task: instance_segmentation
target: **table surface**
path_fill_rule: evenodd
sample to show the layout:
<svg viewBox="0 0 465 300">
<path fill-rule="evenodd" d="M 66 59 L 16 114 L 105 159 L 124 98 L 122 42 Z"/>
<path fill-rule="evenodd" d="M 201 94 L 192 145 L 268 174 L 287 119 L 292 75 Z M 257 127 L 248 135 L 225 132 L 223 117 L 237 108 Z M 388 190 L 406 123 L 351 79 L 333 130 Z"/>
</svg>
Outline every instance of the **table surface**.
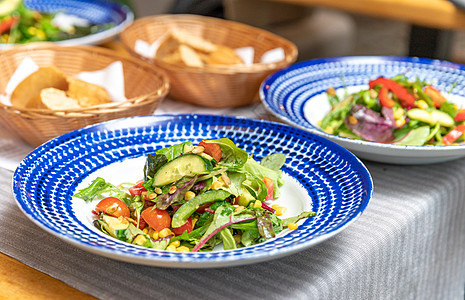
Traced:
<svg viewBox="0 0 465 300">
<path fill-rule="evenodd" d="M 427 295 L 439 299 L 463 299 L 465 260 L 463 249 L 465 245 L 465 222 L 462 216 L 465 211 L 465 188 L 462 181 L 458 179 L 465 171 L 465 162 L 459 161 L 430 166 L 392 166 L 366 162 L 374 178 L 375 190 L 372 201 L 364 215 L 345 231 L 319 246 L 297 255 L 297 258 L 278 259 L 277 266 L 291 265 L 299 276 L 308 276 L 309 289 L 319 287 L 324 298 L 328 299 L 343 295 L 349 300 L 351 295 L 364 298 L 390 299 L 393 295 L 402 298 L 409 298 Z M 113 295 L 111 291 L 100 292 L 96 287 L 88 288 L 91 283 L 81 286 L 81 291 L 67 284 L 79 287 L 79 279 L 62 278 L 53 268 L 42 267 L 43 273 L 28 265 L 41 265 L 39 253 L 36 257 L 33 251 L 27 256 L 21 257 L 10 250 L 0 254 L 0 287 L 5 298 L 26 298 L 47 299 L 56 298 L 79 299 L 92 299 L 85 291 L 96 296 Z M 465 14 L 446 1 L 436 0 L 400 0 L 396 1 L 378 0 L 278 0 L 294 3 L 332 7 L 383 17 L 389 17 L 409 21 L 420 25 L 444 28 L 465 28 Z M 240 110 L 215 110 L 198 108 L 167 100 L 158 113 L 189 112 L 241 115 L 274 120 L 259 104 Z M 0 196 L 12 198 L 10 183 L 12 173 L 0 169 Z M 312 270 L 307 273 L 299 269 L 300 261 L 310 261 L 314 258 L 318 260 L 318 270 Z M 259 267 L 242 267 L 245 273 L 264 268 L 270 264 L 258 264 Z M 351 278 L 353 283 L 350 288 L 338 280 Z M 358 277 L 346 271 L 349 267 L 361 272 Z M 354 244 L 363 244 L 370 249 L 357 248 L 353 243 L 354 239 L 360 239 Z M 425 253 L 413 255 L 419 246 Z M 417 17 L 404 10 L 417 10 Z M 177 271 L 163 270 L 164 275 Z M 442 229 L 447 234 L 438 235 Z M 403 249 L 408 249 L 410 253 L 403 253 Z M 239 269 L 230 269 L 232 274 Z M 382 279 L 381 284 L 374 279 Z M 327 274 L 317 275 L 321 271 Z M 439 243 L 429 243 L 435 240 Z"/>
<path fill-rule="evenodd" d="M 219 290 L 226 291 L 222 298 L 237 297 L 279 299 L 287 298 L 304 299 L 311 294 L 316 299 L 463 299 L 465 271 L 465 188 L 461 179 L 465 169 L 465 159 L 441 164 L 417 166 L 396 166 L 365 161 L 374 181 L 374 191 L 373 198 L 363 215 L 341 233 L 320 244 L 291 256 L 248 266 L 202 270 L 167 269 L 134 265 L 90 254 L 60 240 L 39 228 L 23 215 L 15 204 L 11 190 L 11 171 L 0 168 L 0 234 L 3 238 L 0 247 L 0 284 L 2 291 L 9 291 L 12 297 L 62 298 L 65 294 L 67 299 L 144 297 L 179 298 L 185 297 L 211 299 L 221 297 Z M 179 112 L 228 114 L 274 120 L 261 104 L 234 110 L 222 110 L 204 109 L 168 100 L 163 102 L 157 113 Z M 208 288 L 212 284 L 217 285 L 217 290 Z M 277 279 L 278 284 L 269 284 Z M 256 282 L 251 289 L 251 280 Z"/>
<path fill-rule="evenodd" d="M 454 30 L 461 29 L 465 29 L 465 11 L 458 8 L 452 3 L 446 0 L 270 0 L 272 1 L 312 6 L 326 7 L 340 9 L 348 12 L 362 14 L 377 17 L 393 19 L 407 22 L 416 25 L 441 29 L 449 29 Z"/>
</svg>

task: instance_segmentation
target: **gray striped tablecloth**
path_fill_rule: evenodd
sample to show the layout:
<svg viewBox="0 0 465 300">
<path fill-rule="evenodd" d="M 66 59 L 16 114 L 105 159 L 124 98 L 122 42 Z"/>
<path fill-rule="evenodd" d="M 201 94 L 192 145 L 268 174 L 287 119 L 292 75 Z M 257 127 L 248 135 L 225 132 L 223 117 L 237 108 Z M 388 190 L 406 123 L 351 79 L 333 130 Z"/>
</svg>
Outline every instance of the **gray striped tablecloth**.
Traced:
<svg viewBox="0 0 465 300">
<path fill-rule="evenodd" d="M 11 172 L 0 168 L 0 251 L 32 267 L 48 274 L 86 293 L 106 299 L 294 299 L 464 299 L 465 267 L 465 159 L 452 162 L 423 166 L 396 166 L 373 163 L 366 163 L 373 177 L 375 189 L 373 199 L 363 215 L 342 233 L 314 247 L 291 256 L 263 263 L 231 268 L 209 269 L 168 269 L 135 265 L 97 256 L 78 249 L 45 232 L 27 219 L 16 205 L 11 192 Z"/>
</svg>

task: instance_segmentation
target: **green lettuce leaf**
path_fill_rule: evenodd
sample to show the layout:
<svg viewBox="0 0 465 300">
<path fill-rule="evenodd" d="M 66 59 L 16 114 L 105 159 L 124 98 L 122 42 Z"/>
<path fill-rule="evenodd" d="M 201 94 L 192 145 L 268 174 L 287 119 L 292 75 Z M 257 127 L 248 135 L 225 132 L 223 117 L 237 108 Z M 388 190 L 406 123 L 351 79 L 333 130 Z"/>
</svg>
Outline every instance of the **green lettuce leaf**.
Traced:
<svg viewBox="0 0 465 300">
<path fill-rule="evenodd" d="M 110 183 L 106 182 L 103 178 L 98 177 L 92 181 L 90 185 L 86 188 L 82 189 L 75 194 L 73 196 L 84 200 L 88 202 L 95 200 L 101 200 L 107 197 L 115 197 L 123 201 L 127 202 L 127 198 L 129 198 L 129 196 L 126 192 Z"/>
<path fill-rule="evenodd" d="M 241 169 L 250 173 L 257 177 L 262 181 L 263 177 L 267 177 L 271 179 L 274 185 L 273 194 L 273 198 L 276 199 L 280 196 L 279 187 L 282 183 L 281 177 L 283 172 L 279 170 L 273 170 L 266 167 L 260 164 L 250 157 Z"/>
<path fill-rule="evenodd" d="M 160 154 L 165 155 L 168 160 L 169 161 L 173 160 L 173 159 L 178 157 L 183 153 L 184 153 L 185 146 L 192 147 L 193 145 L 191 141 L 186 141 L 188 142 L 185 142 L 168 147 L 161 149 L 157 150 L 155 154 Z"/>
</svg>

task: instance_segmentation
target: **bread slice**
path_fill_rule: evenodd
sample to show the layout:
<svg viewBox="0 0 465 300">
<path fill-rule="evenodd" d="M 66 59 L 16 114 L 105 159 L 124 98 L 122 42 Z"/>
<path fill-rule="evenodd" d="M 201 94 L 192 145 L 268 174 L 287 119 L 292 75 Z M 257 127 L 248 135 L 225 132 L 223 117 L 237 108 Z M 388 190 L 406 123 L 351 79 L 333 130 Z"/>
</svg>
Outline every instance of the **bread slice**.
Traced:
<svg viewBox="0 0 465 300">
<path fill-rule="evenodd" d="M 54 67 L 42 67 L 19 83 L 10 97 L 12 105 L 21 108 L 43 108 L 42 103 L 39 96 L 42 90 L 50 87 L 62 90 L 68 90 L 68 83 L 64 74 L 59 70 Z"/>
<path fill-rule="evenodd" d="M 44 88 L 40 93 L 40 98 L 43 105 L 47 108 L 53 110 L 62 110 L 80 108 L 78 101 L 74 99 L 67 96 L 65 91 L 54 88 Z"/>
<path fill-rule="evenodd" d="M 102 104 L 111 102 L 111 98 L 109 94 L 106 89 L 98 85 L 93 84 L 71 77 L 67 77 L 68 87 L 67 96 L 77 100 L 78 104 L 82 107 L 88 107 Z"/>
</svg>

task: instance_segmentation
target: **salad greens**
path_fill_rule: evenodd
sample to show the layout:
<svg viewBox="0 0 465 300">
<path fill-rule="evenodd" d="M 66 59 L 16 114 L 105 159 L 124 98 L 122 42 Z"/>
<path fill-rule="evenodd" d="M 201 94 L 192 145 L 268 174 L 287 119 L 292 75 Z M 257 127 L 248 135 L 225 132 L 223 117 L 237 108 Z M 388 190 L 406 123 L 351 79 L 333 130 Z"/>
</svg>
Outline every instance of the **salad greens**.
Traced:
<svg viewBox="0 0 465 300">
<path fill-rule="evenodd" d="M 116 186 L 99 177 L 93 180 L 89 186 L 77 192 L 74 196 L 87 201 L 98 201 L 94 211 L 96 218 L 94 222 L 96 227 L 105 233 L 126 242 L 156 249 L 184 252 L 210 251 L 221 243 L 224 250 L 229 250 L 253 245 L 271 239 L 286 228 L 293 230 L 298 227 L 296 223 L 302 219 L 315 216 L 314 212 L 304 212 L 297 216 L 286 219 L 279 218 L 283 213 L 284 207 L 274 204 L 271 208 L 268 204 L 280 196 L 279 187 L 283 184 L 281 167 L 285 164 L 284 154 L 275 153 L 257 161 L 227 138 L 212 140 L 203 140 L 196 146 L 190 141 L 157 150 L 154 154 L 148 154 L 141 176 L 144 179 L 136 184 Z"/>
<path fill-rule="evenodd" d="M 82 19 L 75 16 L 67 15 L 61 12 L 53 13 L 42 13 L 28 8 L 23 4 L 21 0 L 4 0 L 0 2 L 0 43 L 25 43 L 43 41 L 58 41 L 82 37 L 91 34 L 114 27 L 115 23 L 97 24 L 90 24 L 88 20 Z"/>
<path fill-rule="evenodd" d="M 327 90 L 328 100 L 332 108 L 324 117 L 319 125 L 327 133 L 349 138 L 357 139 L 375 142 L 419 146 L 445 146 L 464 143 L 465 123 L 465 109 L 461 108 L 446 99 L 441 92 L 427 82 L 418 79 L 411 81 L 404 75 L 398 75 L 392 78 L 380 77 L 369 82 L 369 88 L 349 95 L 340 100 L 333 87 Z"/>
</svg>

